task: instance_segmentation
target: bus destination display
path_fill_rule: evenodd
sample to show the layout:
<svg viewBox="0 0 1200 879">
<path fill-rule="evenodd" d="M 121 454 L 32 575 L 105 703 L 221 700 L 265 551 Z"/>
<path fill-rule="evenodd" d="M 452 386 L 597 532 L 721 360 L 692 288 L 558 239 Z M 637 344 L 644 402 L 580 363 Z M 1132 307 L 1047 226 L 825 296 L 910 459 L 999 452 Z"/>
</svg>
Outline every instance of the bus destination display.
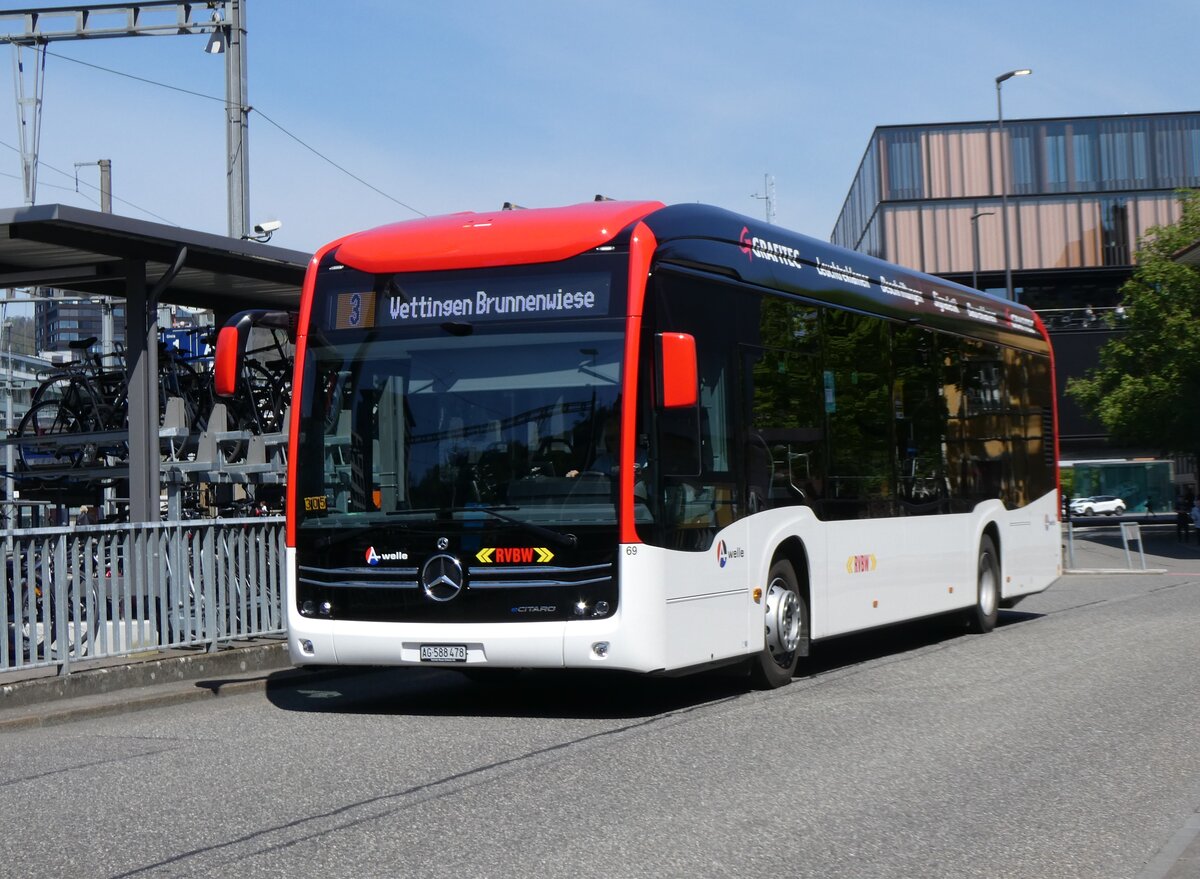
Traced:
<svg viewBox="0 0 1200 879">
<path fill-rule="evenodd" d="M 490 278 L 485 285 L 463 281 L 423 281 L 411 284 L 392 284 L 389 293 L 378 295 L 371 291 L 353 291 L 338 293 L 331 303 L 331 323 L 334 329 L 383 328 L 415 326 L 455 321 L 470 322 L 509 320 L 536 320 L 608 316 L 612 280 L 607 273 L 585 273 L 560 276 Z"/>
</svg>

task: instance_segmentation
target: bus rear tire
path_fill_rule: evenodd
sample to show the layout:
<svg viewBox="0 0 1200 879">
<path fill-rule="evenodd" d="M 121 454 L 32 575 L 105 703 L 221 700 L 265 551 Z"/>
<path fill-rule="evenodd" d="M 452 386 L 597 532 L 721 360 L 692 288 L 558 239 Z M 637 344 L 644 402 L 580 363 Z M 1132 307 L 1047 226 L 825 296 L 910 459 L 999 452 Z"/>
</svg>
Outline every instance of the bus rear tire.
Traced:
<svg viewBox="0 0 1200 879">
<path fill-rule="evenodd" d="M 993 539 L 985 534 L 981 539 L 977 567 L 977 599 L 974 607 L 967 612 L 967 627 L 972 632 L 981 634 L 992 631 L 996 625 L 1001 597 L 1001 585 L 999 559 Z"/>
<path fill-rule="evenodd" d="M 774 689 L 788 684 L 795 673 L 801 652 L 801 646 L 807 641 L 809 621 L 808 609 L 800 589 L 795 571 L 790 561 L 782 559 L 773 564 L 769 573 L 767 590 L 764 596 L 765 648 L 751 661 L 751 679 L 755 687 L 761 689 Z"/>
</svg>

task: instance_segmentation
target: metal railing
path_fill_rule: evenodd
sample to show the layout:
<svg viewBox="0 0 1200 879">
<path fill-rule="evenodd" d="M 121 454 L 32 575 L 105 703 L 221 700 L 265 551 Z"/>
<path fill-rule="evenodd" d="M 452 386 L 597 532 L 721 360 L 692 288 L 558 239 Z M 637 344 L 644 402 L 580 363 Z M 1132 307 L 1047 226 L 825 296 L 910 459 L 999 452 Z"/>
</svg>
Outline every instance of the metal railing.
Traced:
<svg viewBox="0 0 1200 879">
<path fill-rule="evenodd" d="M 283 633 L 284 523 L 282 516 L 235 519 L 200 519 L 147 524 L 124 524 L 27 529 L 0 531 L 5 557 L 0 580 L 0 671 L 52 666 L 67 674 L 73 662 L 181 647 L 217 648 L 224 642 Z"/>
</svg>

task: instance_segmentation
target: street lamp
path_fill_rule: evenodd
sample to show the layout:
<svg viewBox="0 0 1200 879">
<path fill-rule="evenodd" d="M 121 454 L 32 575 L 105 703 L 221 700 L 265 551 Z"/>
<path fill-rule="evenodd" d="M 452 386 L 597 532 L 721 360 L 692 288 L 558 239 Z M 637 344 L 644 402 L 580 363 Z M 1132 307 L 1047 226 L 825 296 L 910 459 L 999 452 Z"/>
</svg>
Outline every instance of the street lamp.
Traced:
<svg viewBox="0 0 1200 879">
<path fill-rule="evenodd" d="M 978 219 L 983 216 L 987 216 L 994 215 L 994 212 L 988 211 L 974 213 L 970 218 L 972 226 L 973 246 L 973 262 L 972 285 L 973 289 L 978 289 L 978 284 L 977 277 L 980 259 L 979 254 L 979 244 Z"/>
<path fill-rule="evenodd" d="M 1006 72 L 996 77 L 997 112 L 1001 154 L 1001 201 L 1006 295 L 1009 300 L 1014 299 L 1011 274 L 1008 215 L 1007 202 L 1008 150 L 1004 130 L 1001 97 L 1001 84 L 1014 76 L 1026 76 L 1032 73 L 1032 69 L 1019 69 Z"/>
</svg>

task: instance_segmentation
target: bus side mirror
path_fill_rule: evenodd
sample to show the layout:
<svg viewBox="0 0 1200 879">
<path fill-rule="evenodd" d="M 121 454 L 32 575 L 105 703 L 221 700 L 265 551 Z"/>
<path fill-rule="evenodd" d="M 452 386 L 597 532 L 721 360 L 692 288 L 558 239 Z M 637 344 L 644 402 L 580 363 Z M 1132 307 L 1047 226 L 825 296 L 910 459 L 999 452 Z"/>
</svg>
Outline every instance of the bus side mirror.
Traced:
<svg viewBox="0 0 1200 879">
<path fill-rule="evenodd" d="M 244 356 L 245 338 L 240 335 L 237 326 L 226 325 L 218 332 L 213 370 L 214 393 L 221 397 L 233 397 L 237 390 L 237 378 L 241 371 L 241 364 Z"/>
<path fill-rule="evenodd" d="M 679 409 L 695 407 L 698 403 L 698 372 L 695 340 L 692 335 L 683 333 L 661 333 L 656 336 L 658 348 L 658 362 L 659 368 L 657 385 L 659 405 L 665 409 Z"/>
<path fill-rule="evenodd" d="M 214 394 L 223 397 L 233 397 L 237 392 L 238 377 L 241 373 L 247 345 L 251 330 L 257 326 L 287 330 L 290 336 L 293 323 L 292 314 L 288 312 L 263 309 L 252 309 L 236 314 L 228 320 L 218 333 L 213 368 Z"/>
</svg>

